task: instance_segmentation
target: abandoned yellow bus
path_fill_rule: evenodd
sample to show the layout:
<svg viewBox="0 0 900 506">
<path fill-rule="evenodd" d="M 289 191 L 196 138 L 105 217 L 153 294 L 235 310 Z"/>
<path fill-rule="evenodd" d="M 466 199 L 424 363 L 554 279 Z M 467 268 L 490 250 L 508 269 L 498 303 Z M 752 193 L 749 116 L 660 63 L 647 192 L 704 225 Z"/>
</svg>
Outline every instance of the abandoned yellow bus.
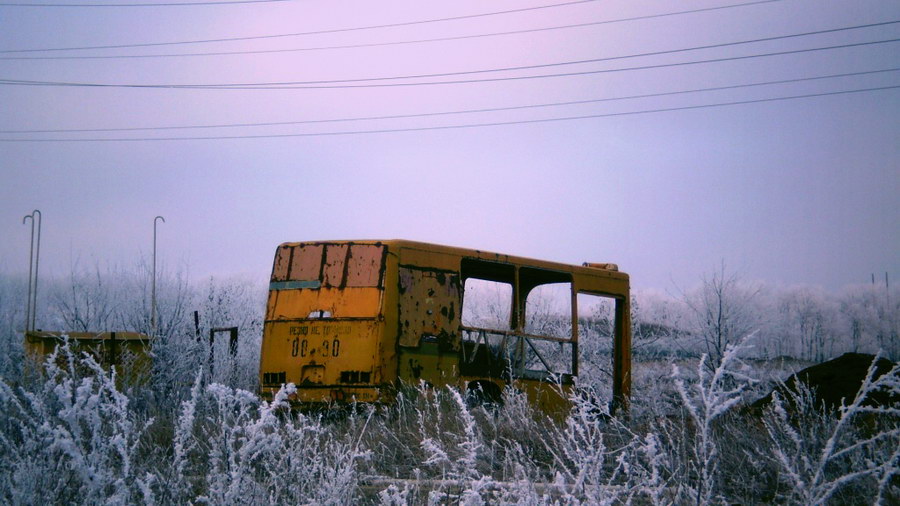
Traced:
<svg viewBox="0 0 900 506">
<path fill-rule="evenodd" d="M 261 350 L 260 379 L 263 398 L 269 398 L 284 383 L 295 383 L 297 390 L 295 401 L 301 404 L 390 401 L 400 384 L 455 385 L 474 399 L 496 400 L 507 385 L 524 391 L 533 404 L 547 409 L 559 404 L 560 394 L 568 389 L 580 371 L 579 347 L 599 334 L 591 332 L 600 320 L 585 317 L 585 311 L 599 301 L 610 303 L 602 321 L 609 330 L 598 338 L 607 342 L 606 352 L 612 382 L 609 400 L 614 407 L 628 401 L 630 383 L 629 277 L 613 264 L 568 265 L 501 254 L 401 240 L 364 240 L 285 243 L 277 247 L 270 283 Z"/>
</svg>

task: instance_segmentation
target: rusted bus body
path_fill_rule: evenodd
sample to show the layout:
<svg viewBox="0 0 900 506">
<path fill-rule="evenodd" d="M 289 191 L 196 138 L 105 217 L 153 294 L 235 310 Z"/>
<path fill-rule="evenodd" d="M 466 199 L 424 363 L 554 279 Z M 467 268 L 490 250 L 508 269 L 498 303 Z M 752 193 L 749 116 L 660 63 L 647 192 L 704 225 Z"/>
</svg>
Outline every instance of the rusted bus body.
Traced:
<svg viewBox="0 0 900 506">
<path fill-rule="evenodd" d="M 42 364 L 51 353 L 68 337 L 70 348 L 75 354 L 88 353 L 104 368 L 115 366 L 119 383 L 133 385 L 146 381 L 152 366 L 150 351 L 151 336 L 133 332 L 74 332 L 42 331 L 38 330 L 25 332 L 25 352 L 33 364 Z M 66 365 L 60 362 L 61 367 Z"/>
<path fill-rule="evenodd" d="M 560 392 L 568 389 L 579 369 L 579 293 L 602 296 L 615 303 L 612 342 L 613 398 L 620 403 L 628 399 L 630 385 L 629 277 L 610 264 L 569 265 L 480 251 L 399 240 L 284 243 L 278 247 L 272 273 L 262 345 L 260 375 L 263 397 L 270 397 L 284 382 L 297 384 L 297 402 L 308 403 L 339 401 L 389 401 L 398 384 L 455 385 L 466 391 L 476 389 L 487 398 L 496 395 L 508 384 L 526 392 L 535 405 L 550 408 L 560 403 Z M 553 335 L 528 328 L 526 314 L 528 293 L 544 285 L 563 285 L 571 302 L 564 335 Z M 462 320 L 469 279 L 498 283 L 510 287 L 508 322 L 479 326 Z M 564 363 L 550 361 L 542 350 L 552 350 L 568 349 Z"/>
</svg>

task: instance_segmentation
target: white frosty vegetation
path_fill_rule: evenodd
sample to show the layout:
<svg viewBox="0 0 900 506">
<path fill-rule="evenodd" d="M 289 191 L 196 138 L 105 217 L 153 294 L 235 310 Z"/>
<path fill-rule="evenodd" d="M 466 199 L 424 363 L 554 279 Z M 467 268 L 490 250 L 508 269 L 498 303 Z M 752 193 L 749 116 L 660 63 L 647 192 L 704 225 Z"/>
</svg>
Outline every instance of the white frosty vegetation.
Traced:
<svg viewBox="0 0 900 506">
<path fill-rule="evenodd" d="M 874 503 L 882 504 L 887 496 L 897 497 L 897 484 L 894 478 L 900 470 L 900 406 L 869 406 L 865 401 L 877 391 L 900 398 L 900 366 L 895 365 L 890 372 L 875 379 L 874 360 L 859 391 L 849 403 L 841 406 L 837 417 L 822 411 L 815 401 L 811 392 L 800 387 L 798 391 L 786 390 L 791 402 L 787 402 L 775 391 L 772 407 L 762 421 L 772 442 L 772 459 L 779 465 L 789 489 L 785 495 L 793 502 L 813 505 L 826 504 L 838 490 L 866 477 L 876 478 Z"/>
<path fill-rule="evenodd" d="M 762 415 L 737 412 L 737 404 L 752 381 L 738 359 L 739 347 L 730 347 L 714 371 L 698 362 L 692 376 L 675 369 L 675 388 L 681 400 L 680 412 L 627 418 L 609 417 L 604 404 L 585 392 L 572 394 L 573 410 L 557 419 L 533 409 L 523 393 L 508 389 L 500 406 L 469 407 L 458 390 L 420 387 L 401 391 L 398 404 L 378 410 L 359 405 L 327 418 L 292 412 L 285 405 L 294 388 L 288 384 L 267 404 L 251 392 L 205 381 L 198 373 L 179 405 L 162 406 L 130 400 L 135 396 L 118 390 L 114 371 L 105 371 L 88 356 L 74 356 L 66 345 L 47 359 L 43 381 L 15 387 L 0 381 L 0 452 L 0 502 L 9 504 L 66 503 L 157 504 L 186 503 L 350 504 L 364 502 L 388 504 L 430 503 L 435 504 L 601 504 L 636 503 L 665 504 L 770 501 L 804 504 L 860 502 L 894 503 L 900 496 L 897 484 L 900 437 L 900 407 L 893 405 L 874 407 L 865 402 L 870 393 L 900 395 L 898 370 L 875 378 L 871 369 L 861 394 L 847 403 L 837 415 L 818 410 L 801 390 L 790 403 L 778 398 Z"/>
<path fill-rule="evenodd" d="M 75 356 L 65 343 L 45 361 L 46 378 L 34 389 L 14 388 L 0 380 L 0 408 L 4 414 L 0 432 L 0 502 L 14 504 L 62 503 L 109 504 L 199 503 L 222 504 L 248 503 L 294 504 L 298 503 L 347 504 L 356 492 L 356 463 L 367 456 L 356 443 L 339 438 L 319 420 L 289 412 L 285 400 L 293 391 L 292 384 L 279 391 L 271 403 L 261 402 L 254 393 L 213 383 L 203 387 L 200 374 L 179 410 L 163 414 L 169 420 L 154 420 L 129 404 L 129 397 L 117 389 L 115 371 L 104 371 L 89 355 Z M 171 435 L 159 438 L 160 432 Z"/>
<path fill-rule="evenodd" d="M 861 393 L 835 413 L 822 410 L 810 391 L 781 389 L 770 406 L 756 413 L 741 406 L 808 362 L 849 351 L 872 352 L 882 347 L 887 358 L 900 359 L 900 340 L 897 335 L 900 292 L 887 293 L 884 286 L 859 286 L 834 295 L 802 287 L 776 288 L 743 283 L 723 272 L 709 280 L 712 286 L 688 294 L 690 300 L 638 293 L 633 298 L 634 357 L 632 406 L 629 416 L 608 415 L 609 316 L 601 313 L 584 316 L 583 368 L 568 412 L 548 414 L 534 409 L 523 392 L 507 387 L 500 403 L 471 407 L 460 391 L 424 386 L 399 388 L 397 402 L 385 407 L 353 406 L 332 414 L 297 413 L 284 406 L 294 387 L 288 384 L 267 404 L 255 394 L 264 291 L 241 280 L 211 280 L 200 289 L 163 270 L 159 290 L 162 334 L 154 347 L 154 368 L 144 384 L 129 386 L 91 358 L 62 345 L 39 370 L 23 367 L 22 336 L 14 332 L 23 315 L 22 279 L 0 278 L 0 504 L 235 504 L 677 504 L 748 503 L 823 504 L 900 503 L 900 372 L 868 376 Z M 78 272 L 65 281 L 47 281 L 39 328 L 148 331 L 146 271 L 95 270 Z M 238 326 L 241 335 L 236 357 L 226 351 L 227 338 L 216 342 L 210 363 L 209 328 Z M 552 329 L 564 324 L 550 315 L 534 314 L 535 322 Z M 741 337 L 754 330 L 754 349 L 738 345 Z M 876 407 L 867 401 L 871 393 L 893 401 Z"/>
<path fill-rule="evenodd" d="M 0 439 L 4 455 L 0 465 L 0 478 L 6 501 L 16 504 L 67 502 L 130 504 L 140 500 L 153 481 L 153 476 L 141 473 L 136 461 L 140 437 L 151 420 L 139 423 L 137 413 L 130 409 L 128 397 L 118 390 L 115 383 L 115 373 L 104 371 L 91 357 L 77 358 L 73 356 L 66 341 L 49 356 L 45 364 L 47 379 L 38 389 L 14 391 L 6 382 L 0 382 L 0 405 L 4 414 L 3 429 Z"/>
<path fill-rule="evenodd" d="M 689 416 L 695 431 L 692 448 L 691 473 L 696 479 L 683 484 L 698 504 L 708 504 L 714 501 L 716 488 L 715 482 L 719 468 L 717 444 L 714 433 L 713 423 L 724 415 L 742 400 L 741 395 L 749 385 L 756 381 L 745 373 L 732 369 L 741 362 L 738 358 L 739 353 L 747 347 L 749 336 L 742 339 L 739 343 L 726 345 L 718 364 L 710 374 L 707 364 L 707 355 L 702 355 L 697 368 L 698 380 L 690 387 L 686 386 L 685 382 L 681 377 L 678 366 L 673 364 L 672 376 L 675 380 L 675 387 Z"/>
</svg>

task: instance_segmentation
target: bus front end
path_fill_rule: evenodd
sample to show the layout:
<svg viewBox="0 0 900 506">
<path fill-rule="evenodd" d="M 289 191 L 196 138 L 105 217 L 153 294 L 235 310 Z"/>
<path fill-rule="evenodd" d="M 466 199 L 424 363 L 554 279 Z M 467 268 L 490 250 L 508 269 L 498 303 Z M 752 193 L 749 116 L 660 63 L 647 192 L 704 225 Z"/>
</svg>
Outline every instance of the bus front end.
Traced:
<svg viewBox="0 0 900 506">
<path fill-rule="evenodd" d="M 269 399 L 283 384 L 292 383 L 298 388 L 291 400 L 301 404 L 360 401 L 365 402 L 378 401 L 381 395 L 380 386 L 390 382 L 391 372 L 384 362 L 385 352 L 392 354 L 393 347 L 385 348 L 383 340 L 385 324 L 383 308 L 387 247 L 380 242 L 310 242 L 281 244 L 277 249 L 269 289 L 260 360 L 260 379 L 262 397 Z"/>
</svg>

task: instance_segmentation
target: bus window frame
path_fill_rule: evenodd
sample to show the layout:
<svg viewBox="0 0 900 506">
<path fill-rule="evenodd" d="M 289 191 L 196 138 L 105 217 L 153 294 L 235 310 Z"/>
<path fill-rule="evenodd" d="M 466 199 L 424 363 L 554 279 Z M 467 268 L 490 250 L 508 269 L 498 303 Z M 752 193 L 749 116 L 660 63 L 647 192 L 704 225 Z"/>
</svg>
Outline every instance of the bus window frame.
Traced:
<svg viewBox="0 0 900 506">
<path fill-rule="evenodd" d="M 499 262 L 469 257 L 463 257 L 460 264 L 461 307 L 465 309 L 466 285 L 467 279 L 476 279 L 512 285 L 512 303 L 510 309 L 510 324 L 508 329 L 498 329 L 460 325 L 460 338 L 463 343 L 460 350 L 460 360 L 469 361 L 474 359 L 480 345 L 488 346 L 487 334 L 503 336 L 497 356 L 505 355 L 514 359 L 510 366 L 512 378 L 528 380 L 543 380 L 545 376 L 554 376 L 562 378 L 572 378 L 578 376 L 578 344 L 576 286 L 576 275 L 569 272 L 510 262 Z M 527 314 L 525 305 L 529 294 L 540 285 L 567 283 L 570 296 L 570 321 L 572 330 L 570 337 L 560 337 L 541 334 L 533 334 L 525 332 Z M 572 347 L 570 372 L 554 372 L 531 340 L 568 344 Z M 527 344 L 545 367 L 546 371 L 532 370 L 525 370 L 525 348 Z M 476 334 L 471 356 L 466 356 L 465 345 L 467 335 Z M 524 277 L 528 281 L 523 285 L 523 271 L 531 275 Z M 512 353 L 508 352 L 507 348 L 513 348 Z"/>
<path fill-rule="evenodd" d="M 628 409 L 630 395 L 631 377 L 631 343 L 629 330 L 630 322 L 630 293 L 624 295 L 581 288 L 572 293 L 577 302 L 577 295 L 582 294 L 609 298 L 614 300 L 613 316 L 614 315 L 611 357 L 613 381 L 612 388 L 611 411 L 621 408 Z M 577 307 L 573 306 L 575 317 L 577 325 Z"/>
</svg>

